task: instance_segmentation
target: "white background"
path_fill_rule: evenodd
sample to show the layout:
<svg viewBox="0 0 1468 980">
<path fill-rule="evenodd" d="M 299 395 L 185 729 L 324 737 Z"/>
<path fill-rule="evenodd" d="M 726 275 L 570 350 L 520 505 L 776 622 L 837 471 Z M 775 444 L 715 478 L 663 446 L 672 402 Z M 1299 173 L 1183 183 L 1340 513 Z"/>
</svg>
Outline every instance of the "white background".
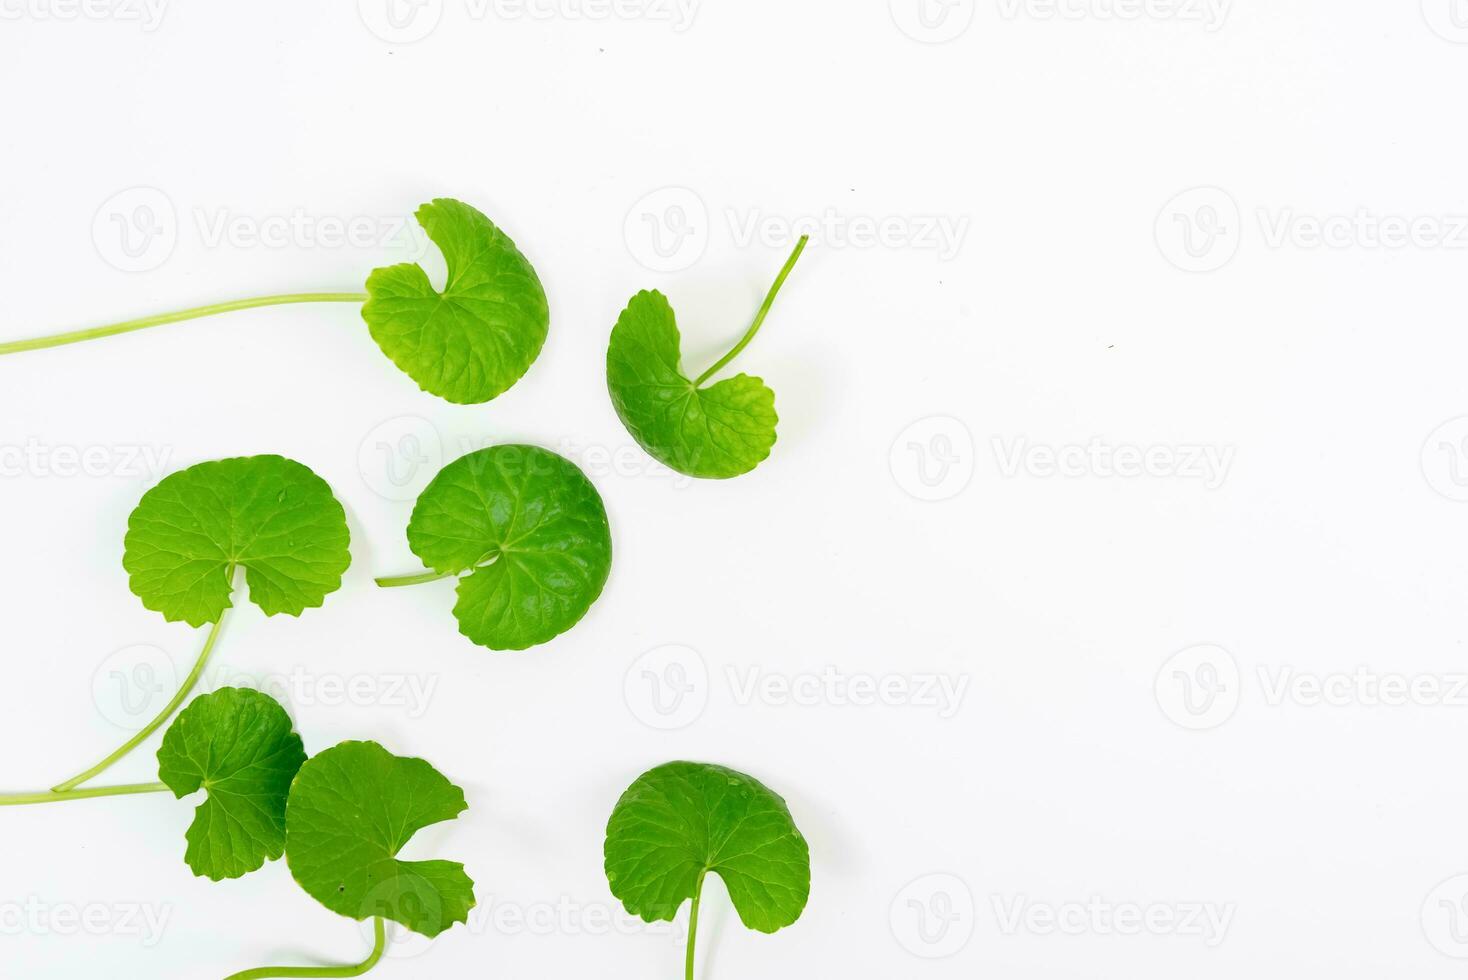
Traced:
<svg viewBox="0 0 1468 980">
<path fill-rule="evenodd" d="M 721 762 L 752 773 L 786 796 L 812 847 L 814 890 L 802 920 L 772 937 L 744 931 L 718 888 L 707 902 L 704 977 L 1007 978 L 1457 977 L 1468 948 L 1462 751 L 1468 468 L 1463 304 L 1468 4 L 1062 0 L 1063 17 L 1042 2 L 706 0 L 684 15 L 648 0 L 616 9 L 431 0 L 392 30 L 381 3 L 171 2 L 156 22 L 117 0 L 79 12 L 64 0 L 0 0 L 1 340 L 241 296 L 299 290 L 357 290 L 370 268 L 404 258 L 393 228 L 431 196 L 462 197 L 499 221 L 540 270 L 554 310 L 549 343 L 525 379 L 490 405 L 458 408 L 420 392 L 381 355 L 348 304 L 256 311 L 0 360 L 1 739 L 6 790 L 41 789 L 105 753 L 143 713 L 135 701 L 191 662 L 202 636 L 142 608 L 119 565 L 127 513 L 164 472 L 217 457 L 275 451 L 306 462 L 331 483 L 350 515 L 353 563 L 341 590 L 297 621 L 239 603 L 206 686 L 285 679 L 308 751 L 358 737 L 428 759 L 468 791 L 469 813 L 419 836 L 408 853 L 462 859 L 479 887 L 476 917 L 427 946 L 407 940 L 377 972 L 386 977 L 681 977 L 677 935 L 600 925 L 616 908 L 601 870 L 602 829 L 619 792 L 644 769 L 676 757 Z M 358 960 L 366 934 L 296 889 L 283 862 L 226 884 L 193 878 L 181 860 L 192 804 L 157 795 L 0 811 L 0 975 L 216 978 L 254 965 Z M 382 592 L 371 577 L 418 568 L 403 538 L 413 493 L 445 459 L 502 440 L 535 442 L 576 457 L 606 496 L 617 552 L 607 592 L 576 630 L 529 654 L 492 654 L 457 636 L 449 583 Z M 776 389 L 780 442 L 752 476 L 691 486 L 650 469 L 614 416 L 604 388 L 604 346 L 618 310 L 638 288 L 662 288 L 680 310 L 688 365 L 700 370 L 738 337 L 788 250 L 790 227 L 813 217 L 817 238 L 740 366 Z M 955 713 L 926 702 L 859 705 L 824 689 L 802 703 L 742 689 L 747 679 L 819 678 L 831 667 L 845 679 L 965 685 Z M 324 245 L 311 230 L 357 217 L 377 231 L 357 247 Z M 152 744 L 100 780 L 153 780 Z M 693 686 L 673 716 L 659 715 L 653 678 Z M 1417 683 L 1406 704 L 1379 703 L 1373 677 Z M 298 228 L 264 245 L 250 231 L 294 214 Z M 390 690 L 406 678 L 434 687 L 423 705 Z M 1113 471 L 1151 449 L 1146 473 Z M 331 683 L 370 692 L 335 704 Z"/>
</svg>

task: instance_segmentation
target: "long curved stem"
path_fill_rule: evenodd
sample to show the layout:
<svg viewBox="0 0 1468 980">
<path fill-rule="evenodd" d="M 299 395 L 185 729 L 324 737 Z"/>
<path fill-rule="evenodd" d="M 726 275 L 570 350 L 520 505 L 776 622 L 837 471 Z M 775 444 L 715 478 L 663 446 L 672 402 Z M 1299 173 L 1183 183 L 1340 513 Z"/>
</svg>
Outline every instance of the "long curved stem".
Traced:
<svg viewBox="0 0 1468 980">
<path fill-rule="evenodd" d="M 0 355 L 47 348 L 129 332 L 155 326 L 204 317 L 239 310 L 267 306 L 315 302 L 365 302 L 368 298 L 367 294 L 351 293 L 297 293 L 263 296 L 229 301 L 202 306 L 85 329 L 0 344 Z"/>
<path fill-rule="evenodd" d="M 264 978 L 287 977 L 338 978 L 361 976 L 373 968 L 383 956 L 386 944 L 385 922 L 381 917 L 374 919 L 374 947 L 368 958 L 359 964 L 333 967 L 264 967 L 247 970 L 230 975 L 224 980 L 260 980 Z"/>
<path fill-rule="evenodd" d="M 458 573 L 448 572 L 444 573 L 432 571 L 408 575 L 383 577 L 375 578 L 377 586 L 387 588 L 416 585 L 436 581 L 449 577 Z"/>
<path fill-rule="evenodd" d="M 740 341 L 712 366 L 702 373 L 693 384 L 696 389 L 706 380 L 731 361 L 752 341 L 772 307 L 779 292 L 809 241 L 809 236 L 802 236 L 774 282 L 752 324 Z"/>
<path fill-rule="evenodd" d="M 50 791 L 37 793 L 9 794 L 0 795 L 0 806 L 36 804 L 79 799 L 163 792 L 169 791 L 169 787 L 162 783 L 147 783 L 69 790 L 64 792 Z"/>
<path fill-rule="evenodd" d="M 695 972 L 695 944 L 698 922 L 702 886 L 707 873 L 706 869 L 699 873 L 695 886 L 691 907 L 688 937 L 686 947 L 685 980 L 694 980 Z"/>
<path fill-rule="evenodd" d="M 163 724 L 170 719 L 197 684 L 218 638 L 225 616 L 222 612 L 220 617 L 212 626 L 205 643 L 190 673 L 179 690 L 158 715 L 121 746 L 95 765 L 52 788 L 52 793 L 64 793 L 89 780 L 104 771 L 139 745 Z"/>
</svg>

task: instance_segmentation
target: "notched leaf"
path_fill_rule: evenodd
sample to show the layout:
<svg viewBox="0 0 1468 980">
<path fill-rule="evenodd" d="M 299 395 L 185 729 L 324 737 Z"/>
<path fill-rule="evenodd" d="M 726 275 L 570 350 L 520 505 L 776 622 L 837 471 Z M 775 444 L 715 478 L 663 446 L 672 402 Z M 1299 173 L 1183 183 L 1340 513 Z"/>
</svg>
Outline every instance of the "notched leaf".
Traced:
<svg viewBox="0 0 1468 980">
<path fill-rule="evenodd" d="M 532 266 L 506 235 L 478 210 L 453 199 L 436 199 L 418 209 L 417 218 L 431 240 L 440 248 L 448 268 L 443 292 L 436 290 L 419 264 L 404 263 L 373 270 L 366 283 L 369 299 L 361 309 L 373 338 L 394 363 L 426 391 L 458 404 L 487 402 L 507 390 L 524 375 L 539 354 L 548 333 L 549 313 L 545 292 Z"/>
<path fill-rule="evenodd" d="M 605 870 L 612 892 L 630 913 L 649 921 L 672 921 L 683 903 L 692 899 L 700 878 L 707 873 L 719 874 L 744 926 L 769 934 L 798 920 L 808 898 L 810 885 L 809 849 L 783 799 L 752 777 L 717 765 L 675 761 L 653 769 L 639 777 L 620 798 L 609 820 L 604 848 Z"/>
<path fill-rule="evenodd" d="M 395 856 L 420 829 L 453 819 L 467 808 L 463 792 L 423 759 L 397 757 L 375 742 L 348 741 L 326 750 L 304 763 L 295 779 L 286 809 L 287 865 L 302 888 L 327 908 L 356 920 L 384 917 L 431 938 L 466 918 L 474 904 L 473 883 L 459 863 L 440 860 L 400 861 Z"/>
<path fill-rule="evenodd" d="M 195 874 L 215 880 L 240 877 L 281 856 L 286 841 L 285 812 L 291 782 L 306 758 L 300 737 L 293 731 L 291 719 L 277 700 L 255 690 L 224 688 L 196 698 L 178 715 L 166 733 L 158 753 L 160 779 L 181 799 L 203 788 L 207 793 L 186 833 L 185 861 Z"/>
<path fill-rule="evenodd" d="M 150 610 L 161 612 L 169 622 L 182 620 L 196 627 L 216 622 L 231 602 L 232 571 L 243 566 L 250 599 L 267 614 L 299 615 L 305 608 L 322 606 L 325 596 L 340 587 L 342 575 L 350 563 L 349 534 L 344 511 L 326 482 L 302 464 L 275 454 L 204 462 L 168 476 L 145 494 L 129 518 L 123 560 L 131 589 Z"/>
</svg>

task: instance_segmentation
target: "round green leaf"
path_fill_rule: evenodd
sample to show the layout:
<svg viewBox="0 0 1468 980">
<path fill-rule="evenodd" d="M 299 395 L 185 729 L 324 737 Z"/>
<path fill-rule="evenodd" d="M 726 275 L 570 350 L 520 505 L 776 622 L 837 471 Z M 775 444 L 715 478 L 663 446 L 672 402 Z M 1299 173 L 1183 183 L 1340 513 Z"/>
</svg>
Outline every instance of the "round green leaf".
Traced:
<svg viewBox="0 0 1468 980">
<path fill-rule="evenodd" d="M 299 615 L 305 608 L 321 606 L 326 595 L 336 590 L 350 561 L 348 529 L 343 509 L 324 480 L 300 463 L 273 454 L 205 462 L 168 476 L 145 494 L 129 520 L 123 561 L 131 589 L 148 608 L 196 627 L 216 621 L 229 606 L 234 568 L 244 566 L 250 598 L 267 614 Z"/>
<path fill-rule="evenodd" d="M 704 763 L 674 762 L 657 767 L 639 777 L 620 798 L 609 820 L 604 848 L 605 870 L 611 889 L 627 910 L 647 921 L 672 920 L 683 903 L 691 899 L 703 874 L 719 874 L 744 925 L 767 934 L 796 922 L 806 904 L 810 886 L 809 849 L 782 798 L 750 776 L 722 767 Z"/>
<path fill-rule="evenodd" d="M 370 298 L 361 309 L 373 338 L 394 363 L 425 390 L 455 403 L 483 403 L 501 394 L 522 377 L 539 354 L 548 333 L 549 313 L 545 293 L 532 266 L 506 235 L 478 210 L 453 199 L 437 199 L 419 208 L 416 219 L 443 254 L 448 268 L 445 289 L 439 293 L 419 264 L 404 263 L 373 270 L 365 285 Z"/>
<path fill-rule="evenodd" d="M 205 788 L 208 797 L 198 806 L 186 836 L 185 861 L 195 874 L 215 880 L 240 877 L 281 856 L 286 842 L 285 813 L 290 784 L 306 758 L 300 737 L 293 731 L 290 717 L 276 700 L 256 690 L 225 688 L 195 699 L 173 720 L 157 753 L 160 779 L 180 798 Z"/>
<path fill-rule="evenodd" d="M 633 437 L 650 455 L 677 472 L 701 478 L 728 478 L 747 473 L 767 458 L 776 439 L 777 415 L 774 408 L 774 393 L 759 379 L 742 373 L 707 387 L 698 387 L 681 370 L 681 338 L 672 307 L 663 293 L 645 290 L 632 298 L 613 329 L 607 355 L 608 386 L 615 410 Z"/>
<path fill-rule="evenodd" d="M 348 741 L 326 750 L 307 761 L 296 776 L 286 809 L 287 865 L 302 888 L 330 910 L 357 920 L 385 917 L 431 938 L 458 922 L 465 922 L 474 903 L 473 884 L 460 863 L 438 860 L 406 862 L 395 859 L 399 851 L 422 828 L 453 819 L 467 808 L 463 792 L 422 759 L 397 757 L 375 742 Z"/>
<path fill-rule="evenodd" d="M 501 445 L 468 454 L 445 467 L 418 497 L 407 531 L 410 548 L 429 567 L 444 575 L 460 575 L 454 612 L 462 633 L 475 643 L 496 650 L 520 650 L 548 641 L 578 623 L 601 593 L 611 568 L 611 537 L 605 508 L 594 486 L 574 464 L 553 452 L 527 445 Z"/>
</svg>

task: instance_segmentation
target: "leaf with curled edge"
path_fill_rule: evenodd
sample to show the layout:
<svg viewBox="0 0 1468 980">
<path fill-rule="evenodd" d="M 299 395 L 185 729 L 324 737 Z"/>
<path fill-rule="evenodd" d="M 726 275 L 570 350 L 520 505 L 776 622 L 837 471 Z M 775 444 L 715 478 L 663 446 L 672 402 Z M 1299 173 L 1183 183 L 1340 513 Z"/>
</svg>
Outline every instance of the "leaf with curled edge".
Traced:
<svg viewBox="0 0 1468 980">
<path fill-rule="evenodd" d="M 467 808 L 463 792 L 423 759 L 398 757 L 373 741 L 348 741 L 321 752 L 303 764 L 292 786 L 286 810 L 286 858 L 292 875 L 305 891 L 330 910 L 354 919 L 389 918 L 430 939 L 466 918 L 475 904 L 473 883 L 460 863 L 442 860 L 402 861 L 396 856 L 419 830 L 455 818 Z"/>
<path fill-rule="evenodd" d="M 612 330 L 606 358 L 608 388 L 615 411 L 634 439 L 655 459 L 680 473 L 693 477 L 723 479 L 748 473 L 768 457 L 776 440 L 777 417 L 773 392 L 761 379 L 742 373 L 704 388 L 704 382 L 741 352 L 758 331 L 808 241 L 802 238 L 776 279 L 748 331 L 733 349 L 696 379 L 690 379 L 681 368 L 681 337 L 671 303 L 658 291 L 639 291 L 629 302 Z"/>
<path fill-rule="evenodd" d="M 375 341 L 394 363 L 425 390 L 456 404 L 484 403 L 503 393 L 523 376 L 540 353 L 548 333 L 549 312 L 546 294 L 532 266 L 511 240 L 483 213 L 457 200 L 440 198 L 421 206 L 415 216 L 431 240 L 440 248 L 448 267 L 444 290 L 436 290 L 420 265 L 406 262 L 373 270 L 365 284 L 369 297 L 361 312 Z"/>
</svg>

